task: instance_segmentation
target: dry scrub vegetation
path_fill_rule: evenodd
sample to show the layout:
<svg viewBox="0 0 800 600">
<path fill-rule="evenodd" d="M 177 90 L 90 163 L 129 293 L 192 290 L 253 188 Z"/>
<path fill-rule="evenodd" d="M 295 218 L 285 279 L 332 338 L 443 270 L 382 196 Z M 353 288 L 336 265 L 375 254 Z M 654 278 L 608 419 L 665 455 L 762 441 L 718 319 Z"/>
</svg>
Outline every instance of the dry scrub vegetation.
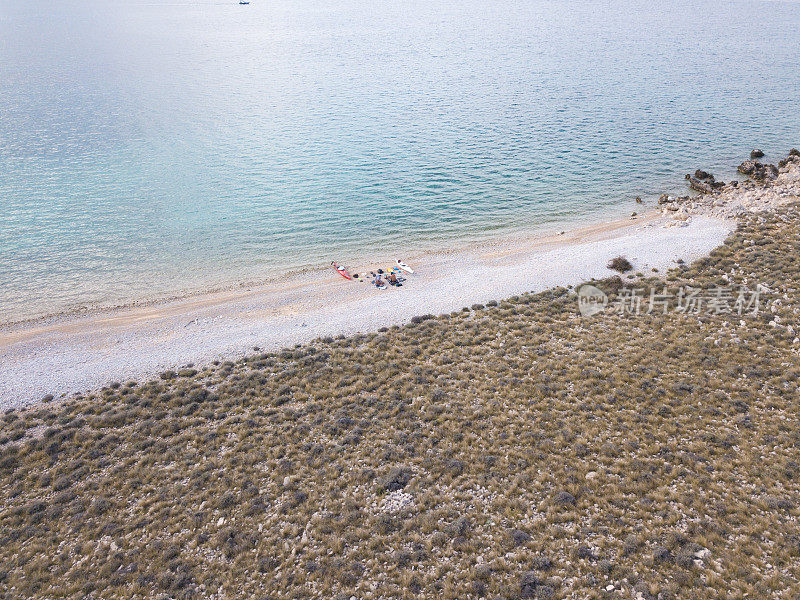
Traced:
<svg viewBox="0 0 800 600">
<path fill-rule="evenodd" d="M 727 243 L 707 258 L 667 273 L 669 285 L 767 284 L 772 307 L 757 317 L 663 315 L 579 317 L 574 290 L 562 289 L 518 297 L 366 335 L 324 340 L 275 353 L 259 353 L 242 360 L 165 373 L 153 382 L 115 384 L 92 395 L 6 412 L 0 426 L 0 598 L 507 598 L 797 598 L 800 593 L 798 347 L 792 325 L 798 322 L 797 290 L 800 285 L 800 212 L 792 206 L 746 219 Z M 597 284 L 618 289 L 620 279 Z"/>
</svg>

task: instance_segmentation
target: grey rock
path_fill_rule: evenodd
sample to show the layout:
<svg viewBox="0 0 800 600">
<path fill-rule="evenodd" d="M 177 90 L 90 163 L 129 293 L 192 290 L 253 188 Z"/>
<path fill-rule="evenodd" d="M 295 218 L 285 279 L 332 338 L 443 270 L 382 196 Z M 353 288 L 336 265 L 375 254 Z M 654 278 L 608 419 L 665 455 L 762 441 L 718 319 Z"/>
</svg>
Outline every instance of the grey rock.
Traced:
<svg viewBox="0 0 800 600">
<path fill-rule="evenodd" d="M 772 164 L 764 164 L 750 160 L 749 161 L 745 161 L 738 167 L 738 171 L 757 181 L 770 181 L 777 178 L 779 171 L 778 167 Z"/>
<path fill-rule="evenodd" d="M 690 188 L 702 193 L 705 194 L 711 193 L 714 190 L 710 184 L 693 177 L 689 179 L 690 184 Z"/>
<path fill-rule="evenodd" d="M 739 172 L 745 175 L 751 175 L 755 172 L 757 163 L 751 160 L 748 160 L 741 163 L 738 168 Z"/>
<path fill-rule="evenodd" d="M 765 172 L 764 178 L 767 179 L 772 180 L 777 178 L 779 174 L 779 169 L 775 165 L 771 164 L 766 164 L 768 165 L 764 165 L 764 174 Z"/>
</svg>

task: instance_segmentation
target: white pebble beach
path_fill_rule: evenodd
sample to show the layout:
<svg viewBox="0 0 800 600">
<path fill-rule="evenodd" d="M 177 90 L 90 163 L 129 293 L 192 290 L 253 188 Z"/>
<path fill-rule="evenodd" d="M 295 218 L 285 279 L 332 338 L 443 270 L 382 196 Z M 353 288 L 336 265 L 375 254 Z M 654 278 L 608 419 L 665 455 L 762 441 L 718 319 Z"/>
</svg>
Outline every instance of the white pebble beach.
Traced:
<svg viewBox="0 0 800 600">
<path fill-rule="evenodd" d="M 409 321 L 414 315 L 446 313 L 469 305 L 614 275 L 606 266 L 611 258 L 622 255 L 632 261 L 635 271 L 669 270 L 680 259 L 688 262 L 704 255 L 722 243 L 735 226 L 734 220 L 699 215 L 682 224 L 654 211 L 645 216 L 591 226 L 549 236 L 508 240 L 442 254 L 403 257 L 417 270 L 402 287 L 379 290 L 366 282 L 348 281 L 329 268 L 260 287 L 215 293 L 155 304 L 51 318 L 44 321 L 8 326 L 0 331 L 0 409 L 32 403 L 51 393 L 55 397 L 97 388 L 115 381 L 140 380 L 188 363 L 202 364 L 214 360 L 236 359 L 257 347 L 269 351 L 327 336 L 369 331 Z M 388 266 L 386 261 L 369 267 Z"/>
</svg>

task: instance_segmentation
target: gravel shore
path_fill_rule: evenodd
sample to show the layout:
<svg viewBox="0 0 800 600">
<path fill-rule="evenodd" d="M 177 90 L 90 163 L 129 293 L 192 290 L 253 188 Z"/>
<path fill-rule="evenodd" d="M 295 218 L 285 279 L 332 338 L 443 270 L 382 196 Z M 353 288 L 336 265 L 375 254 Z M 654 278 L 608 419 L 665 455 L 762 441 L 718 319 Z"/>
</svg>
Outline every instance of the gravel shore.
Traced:
<svg viewBox="0 0 800 600">
<path fill-rule="evenodd" d="M 731 219 L 699 216 L 677 228 L 675 220 L 652 211 L 649 215 L 585 228 L 550 237 L 509 240 L 453 253 L 412 257 L 416 270 L 403 287 L 380 291 L 366 283 L 345 280 L 330 269 L 301 276 L 279 285 L 213 294 L 143 307 L 128 308 L 75 317 L 67 317 L 0 330 L 0 408 L 26 404 L 50 394 L 56 396 L 91 389 L 116 381 L 145 378 L 177 366 L 239 357 L 256 347 L 273 350 L 325 336 L 345 335 L 408 322 L 413 316 L 428 313 L 437 314 L 530 291 L 538 291 L 614 274 L 606 267 L 611 258 L 625 254 L 637 270 L 649 273 L 675 266 L 677 260 L 690 261 L 719 246 L 735 225 Z"/>
</svg>

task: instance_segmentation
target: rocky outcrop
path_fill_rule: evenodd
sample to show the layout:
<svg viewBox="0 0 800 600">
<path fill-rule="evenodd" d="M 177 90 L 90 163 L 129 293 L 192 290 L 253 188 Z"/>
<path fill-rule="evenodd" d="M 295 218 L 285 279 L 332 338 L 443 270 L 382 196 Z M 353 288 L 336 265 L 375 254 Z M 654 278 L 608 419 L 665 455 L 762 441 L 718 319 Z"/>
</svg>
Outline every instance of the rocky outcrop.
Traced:
<svg viewBox="0 0 800 600">
<path fill-rule="evenodd" d="M 756 164 L 753 160 L 746 160 L 740 164 L 737 170 L 741 173 L 745 175 L 749 176 L 755 171 L 757 162 Z"/>
<path fill-rule="evenodd" d="M 771 164 L 764 165 L 753 174 L 753 178 L 757 180 L 772 180 L 777 179 L 779 173 L 779 169 L 775 165 Z"/>
<path fill-rule="evenodd" d="M 694 177 L 689 177 L 689 184 L 690 188 L 701 193 L 705 194 L 712 193 L 714 189 L 710 183 L 706 182 Z"/>
<path fill-rule="evenodd" d="M 750 156 L 751 159 L 756 159 L 764 157 L 765 155 L 763 151 L 759 149 L 755 149 L 751 151 Z"/>
<path fill-rule="evenodd" d="M 713 191 L 724 187 L 725 183 L 721 181 L 716 181 L 714 175 L 708 172 L 698 169 L 697 169 L 693 176 L 688 173 L 685 177 L 689 182 L 690 188 L 701 193 L 706 194 L 712 193 Z"/>
<path fill-rule="evenodd" d="M 695 197 L 694 204 L 689 206 L 690 213 L 700 212 L 725 217 L 737 217 L 745 213 L 778 207 L 787 203 L 800 200 L 800 153 L 794 154 L 790 153 L 788 157 L 780 162 L 780 168 L 773 165 L 750 160 L 744 161 L 738 168 L 739 172 L 748 176 L 748 180 L 729 183 L 712 195 Z"/>
<path fill-rule="evenodd" d="M 714 181 L 711 177 L 704 180 L 692 175 L 685 176 L 691 187 L 702 193 L 698 195 L 677 197 L 665 194 L 658 199 L 659 211 L 670 218 L 665 226 L 683 226 L 690 221 L 692 215 L 705 214 L 727 218 L 736 218 L 748 213 L 778 207 L 790 202 L 800 201 L 800 152 L 794 153 L 790 152 L 789 156 L 780 162 L 780 167 L 751 160 L 744 161 L 739 167 L 739 172 L 749 176 L 748 180 L 727 183 Z"/>
<path fill-rule="evenodd" d="M 779 168 L 772 164 L 763 164 L 759 162 L 751 160 L 746 160 L 738 166 L 738 171 L 756 181 L 770 181 L 776 179 L 779 173 Z"/>
</svg>

